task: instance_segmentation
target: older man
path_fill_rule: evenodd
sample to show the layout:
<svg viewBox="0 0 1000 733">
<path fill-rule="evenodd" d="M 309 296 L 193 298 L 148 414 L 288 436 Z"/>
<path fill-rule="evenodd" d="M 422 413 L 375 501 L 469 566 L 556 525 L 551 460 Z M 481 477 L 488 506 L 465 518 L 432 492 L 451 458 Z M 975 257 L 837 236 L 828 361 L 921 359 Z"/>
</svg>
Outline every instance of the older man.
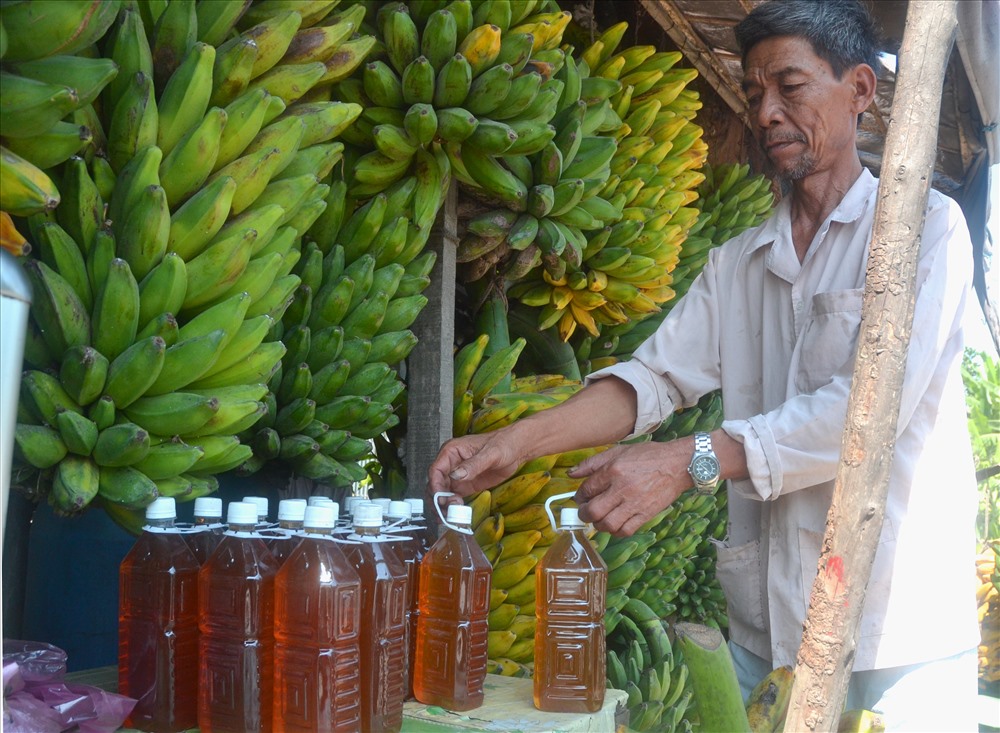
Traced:
<svg viewBox="0 0 1000 733">
<path fill-rule="evenodd" d="M 694 404 L 701 395 L 721 387 L 726 420 L 718 431 L 668 442 L 618 446 L 583 462 L 573 471 L 585 480 L 577 494 L 582 517 L 610 533 L 629 535 L 693 485 L 712 487 L 720 479 L 728 479 L 730 535 L 718 549 L 718 575 L 728 599 L 732 651 L 745 692 L 773 666 L 795 663 L 837 469 L 859 323 L 878 181 L 861 165 L 856 146 L 857 121 L 875 94 L 876 35 L 865 7 L 855 0 L 773 0 L 757 7 L 735 28 L 743 53 L 744 85 L 755 138 L 790 191 L 767 222 L 713 250 L 702 274 L 631 361 L 596 373 L 574 399 L 494 433 L 448 441 L 430 470 L 430 488 L 464 494 L 499 483 L 529 458 L 649 432 L 674 410 Z M 915 311 L 884 525 L 862 614 L 848 706 L 882 710 L 892 730 L 975 730 L 977 630 L 973 574 L 976 491 L 961 379 L 962 321 L 972 270 L 970 236 L 956 203 L 932 190 L 920 250 Z"/>
</svg>

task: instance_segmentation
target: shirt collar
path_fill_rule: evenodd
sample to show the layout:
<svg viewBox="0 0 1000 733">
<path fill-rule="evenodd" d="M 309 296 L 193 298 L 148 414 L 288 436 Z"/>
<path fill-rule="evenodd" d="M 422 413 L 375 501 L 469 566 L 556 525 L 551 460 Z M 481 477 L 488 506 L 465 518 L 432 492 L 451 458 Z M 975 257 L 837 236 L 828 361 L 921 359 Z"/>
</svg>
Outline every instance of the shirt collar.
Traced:
<svg viewBox="0 0 1000 733">
<path fill-rule="evenodd" d="M 877 187 L 877 181 L 867 168 L 863 168 L 861 173 L 839 204 L 828 217 L 827 221 L 834 221 L 844 223 L 855 221 L 860 218 L 867 208 L 869 200 Z M 779 203 L 774 212 L 758 229 L 756 234 L 748 244 L 747 249 L 748 254 L 763 246 L 772 244 L 782 236 L 790 236 L 790 197 L 786 197 Z"/>
</svg>

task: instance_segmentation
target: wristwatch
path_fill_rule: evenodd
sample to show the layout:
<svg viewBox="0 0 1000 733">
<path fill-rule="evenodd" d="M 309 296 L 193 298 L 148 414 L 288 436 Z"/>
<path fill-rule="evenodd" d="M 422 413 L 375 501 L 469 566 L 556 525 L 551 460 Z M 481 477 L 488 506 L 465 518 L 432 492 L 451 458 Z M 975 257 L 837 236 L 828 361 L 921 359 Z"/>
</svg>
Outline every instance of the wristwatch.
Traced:
<svg viewBox="0 0 1000 733">
<path fill-rule="evenodd" d="M 700 493 L 712 494 L 720 478 L 721 467 L 717 457 L 712 447 L 710 435 L 704 432 L 694 433 L 695 445 L 695 450 L 688 467 L 688 471 L 694 482 L 696 490 Z"/>
</svg>

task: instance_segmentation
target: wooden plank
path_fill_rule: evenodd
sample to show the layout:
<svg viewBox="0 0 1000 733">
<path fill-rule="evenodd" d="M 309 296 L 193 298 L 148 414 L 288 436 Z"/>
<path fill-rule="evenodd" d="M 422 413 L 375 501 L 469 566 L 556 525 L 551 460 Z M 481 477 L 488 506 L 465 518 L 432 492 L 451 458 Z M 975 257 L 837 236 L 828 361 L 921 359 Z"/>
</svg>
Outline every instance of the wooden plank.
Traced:
<svg viewBox="0 0 1000 733">
<path fill-rule="evenodd" d="M 713 51 L 702 41 L 700 36 L 683 14 L 672 2 L 665 0 L 640 0 L 642 6 L 670 37 L 679 49 L 696 68 L 702 76 L 717 92 L 743 122 L 749 125 L 746 99 L 738 82 L 732 78 L 725 67 L 721 64 Z"/>
<path fill-rule="evenodd" d="M 408 409 L 405 460 L 407 475 L 407 497 L 424 498 L 428 470 L 442 443 L 451 437 L 452 423 L 453 359 L 457 231 L 458 223 L 456 186 L 452 185 L 429 241 L 429 247 L 438 254 L 431 276 L 431 283 L 424 292 L 429 301 L 411 328 L 419 340 L 407 360 L 407 380 Z M 430 517 L 434 512 L 426 511 L 424 515 Z"/>
<path fill-rule="evenodd" d="M 905 367 L 912 326 L 916 265 L 934 163 L 944 74 L 956 27 L 955 0 L 909 4 L 894 103 L 885 146 L 862 307 L 862 319 L 835 486 L 796 666 L 785 731 L 836 731 L 848 690 L 864 598 L 883 523 Z"/>
</svg>

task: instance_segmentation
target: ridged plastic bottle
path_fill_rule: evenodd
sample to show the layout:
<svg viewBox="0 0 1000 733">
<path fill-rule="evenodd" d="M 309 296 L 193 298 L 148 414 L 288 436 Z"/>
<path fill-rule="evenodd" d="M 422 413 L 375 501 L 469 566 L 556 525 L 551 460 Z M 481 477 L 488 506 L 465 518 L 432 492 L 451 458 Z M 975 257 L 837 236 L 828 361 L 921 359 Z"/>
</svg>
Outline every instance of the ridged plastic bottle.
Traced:
<svg viewBox="0 0 1000 733">
<path fill-rule="evenodd" d="M 198 724 L 202 733 L 266 733 L 272 729 L 274 582 L 277 564 L 256 530 L 257 506 L 251 503 L 233 502 L 228 505 L 227 518 L 229 527 L 219 546 L 199 572 L 200 669 L 198 695 Z"/>
<path fill-rule="evenodd" d="M 278 733 L 316 731 L 327 733 L 353 733 L 360 728 L 360 655 L 361 589 L 359 576 L 331 534 L 337 517 L 329 506 L 310 506 L 304 509 L 304 532 L 301 540 L 278 572 L 275 581 L 275 626 L 274 731 Z"/>
<path fill-rule="evenodd" d="M 284 564 L 285 560 L 290 556 L 301 540 L 300 535 L 303 529 L 303 524 L 307 502 L 301 499 L 284 499 L 279 502 L 278 515 L 278 528 L 267 532 L 268 539 L 266 544 L 280 567 Z"/>
<path fill-rule="evenodd" d="M 120 565 L 120 576 L 118 688 L 120 693 L 138 700 L 127 721 L 129 726 L 158 733 L 187 730 L 197 724 L 198 617 L 198 563 L 179 531 L 172 529 L 176 513 L 174 498 L 160 497 L 146 508 L 147 526 Z"/>
<path fill-rule="evenodd" d="M 386 522 L 386 532 L 402 537 L 392 546 L 396 553 L 406 566 L 409 594 L 406 617 L 406 647 L 408 651 L 408 661 L 405 685 L 408 698 L 412 696 L 413 669 L 416 657 L 416 625 L 419 612 L 419 567 L 424 555 L 423 543 L 416 533 L 420 528 L 410 524 L 410 504 L 405 501 L 392 501 L 389 506 Z"/>
<path fill-rule="evenodd" d="M 456 711 L 470 710 L 482 705 L 487 661 L 488 621 L 492 567 L 475 540 L 471 528 L 471 506 L 449 505 L 444 533 L 424 556 L 420 566 L 419 616 L 417 623 L 416 658 L 414 669 L 413 692 L 418 701 Z"/>
<path fill-rule="evenodd" d="M 381 535 L 382 516 L 380 507 L 373 504 L 355 504 L 353 519 L 354 533 L 348 537 L 356 542 L 344 545 L 345 553 L 357 571 L 361 582 L 361 633 L 360 637 L 361 705 L 361 732 L 366 733 L 385 733 L 401 730 L 405 690 L 404 685 L 407 651 L 405 645 L 405 611 L 408 595 L 405 566 L 392 549 L 393 542 Z"/>
<path fill-rule="evenodd" d="M 535 707 L 545 712 L 592 713 L 602 709 L 606 684 L 606 663 L 604 615 L 606 598 L 607 566 L 585 535 L 576 508 L 563 508 L 560 519 L 562 530 L 536 567 L 536 626 L 534 648 L 533 696 Z"/>
<path fill-rule="evenodd" d="M 200 497 L 195 500 L 194 513 L 194 527 L 192 531 L 184 533 L 184 539 L 200 564 L 204 563 L 216 548 L 221 540 L 225 527 L 222 521 L 222 500 L 217 497 Z"/>
</svg>

